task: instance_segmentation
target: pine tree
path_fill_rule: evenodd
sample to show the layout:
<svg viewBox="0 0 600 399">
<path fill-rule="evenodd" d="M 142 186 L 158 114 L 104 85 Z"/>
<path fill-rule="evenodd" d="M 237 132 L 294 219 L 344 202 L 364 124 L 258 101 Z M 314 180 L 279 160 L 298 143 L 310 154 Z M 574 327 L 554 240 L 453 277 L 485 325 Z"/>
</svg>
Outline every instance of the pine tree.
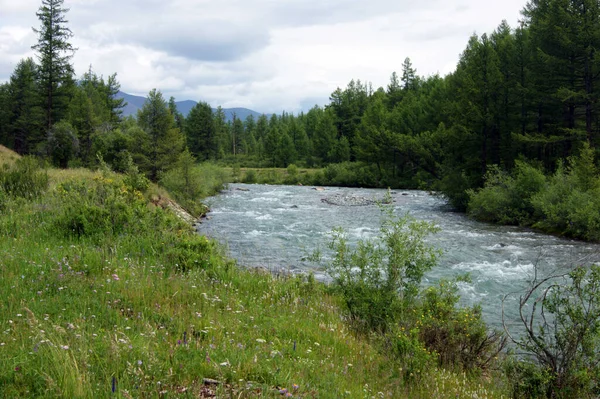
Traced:
<svg viewBox="0 0 600 399">
<path fill-rule="evenodd" d="M 8 103 L 9 107 L 7 133 L 15 151 L 20 154 L 27 154 L 34 151 L 37 144 L 41 142 L 45 139 L 43 117 L 43 110 L 40 106 L 40 99 L 36 80 L 37 68 L 33 60 L 30 58 L 20 61 L 17 65 L 8 85 Z"/>
<path fill-rule="evenodd" d="M 402 88 L 404 91 L 415 90 L 417 86 L 418 82 L 416 71 L 412 66 L 411 60 L 407 57 L 404 61 L 402 65 L 402 76 L 401 80 L 402 84 Z"/>
<path fill-rule="evenodd" d="M 70 62 L 76 49 L 67 41 L 74 35 L 66 25 L 68 21 L 64 18 L 69 9 L 63 7 L 64 0 L 42 0 L 42 4 L 36 14 L 41 23 L 40 29 L 32 29 L 38 36 L 38 43 L 31 48 L 38 52 L 40 86 L 44 99 L 46 118 L 46 128 L 48 129 L 65 114 L 71 89 L 73 88 L 73 68 Z"/>
<path fill-rule="evenodd" d="M 150 163 L 149 176 L 151 180 L 157 181 L 161 172 L 173 167 L 183 149 L 184 142 L 184 138 L 179 129 L 175 127 L 174 118 L 160 91 L 153 89 L 149 94 L 147 99 L 142 109 L 138 111 L 138 123 L 150 138 L 150 151 L 148 158 Z"/>
<path fill-rule="evenodd" d="M 213 118 L 212 110 L 209 104 L 205 102 L 200 102 L 193 107 L 187 117 L 185 123 L 185 129 L 187 142 L 190 152 L 201 160 L 206 160 L 212 158 L 216 158 L 217 152 L 217 148 L 215 122 Z"/>
</svg>

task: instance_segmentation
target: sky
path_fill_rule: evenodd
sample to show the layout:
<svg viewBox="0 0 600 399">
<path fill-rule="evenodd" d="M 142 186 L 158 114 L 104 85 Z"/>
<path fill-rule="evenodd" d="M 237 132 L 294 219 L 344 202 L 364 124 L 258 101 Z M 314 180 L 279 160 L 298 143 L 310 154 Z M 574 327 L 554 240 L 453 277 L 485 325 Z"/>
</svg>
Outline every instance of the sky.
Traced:
<svg viewBox="0 0 600 399">
<path fill-rule="evenodd" d="M 331 93 L 338 87 L 345 88 L 352 78 L 372 83 L 374 88 L 386 87 L 393 71 L 400 73 L 403 60 L 408 56 L 419 76 L 444 75 L 453 72 L 471 34 L 491 33 L 504 20 L 516 28 L 527 0 L 426 0 L 160 0 L 65 0 L 63 6 L 70 9 L 65 16 L 74 35 L 70 42 L 77 50 L 72 60 L 78 77 L 91 67 L 96 73 L 106 77 L 116 72 L 123 92 L 144 96 L 155 87 L 167 97 L 173 96 L 178 100 L 206 101 L 213 106 L 244 107 L 265 113 L 296 112 L 327 104 Z M 42 0 L 0 0 L 0 82 L 7 81 L 20 59 L 36 56 L 31 47 L 38 41 L 32 29 L 41 27 L 36 14 Z"/>
</svg>

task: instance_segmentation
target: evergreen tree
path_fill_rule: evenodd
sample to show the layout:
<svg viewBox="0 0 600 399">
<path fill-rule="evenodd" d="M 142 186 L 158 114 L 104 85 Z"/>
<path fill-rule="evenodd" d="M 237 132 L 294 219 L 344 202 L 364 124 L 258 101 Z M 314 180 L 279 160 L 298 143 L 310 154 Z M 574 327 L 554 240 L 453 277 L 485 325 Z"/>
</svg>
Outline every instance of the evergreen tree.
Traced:
<svg viewBox="0 0 600 399">
<path fill-rule="evenodd" d="M 280 137 L 280 140 L 278 145 L 276 151 L 277 162 L 278 166 L 285 168 L 296 161 L 296 156 L 297 156 L 293 141 L 289 134 L 287 132 L 283 132 Z"/>
<path fill-rule="evenodd" d="M 415 90 L 418 84 L 418 79 L 416 73 L 416 69 L 413 68 L 411 60 L 407 57 L 404 61 L 402 65 L 402 76 L 401 80 L 402 84 L 402 88 L 404 91 Z"/>
<path fill-rule="evenodd" d="M 120 84 L 117 79 L 117 74 L 115 73 L 108 77 L 108 79 L 104 88 L 106 105 L 108 110 L 110 111 L 110 118 L 109 120 L 113 127 L 121 122 L 122 120 L 123 109 L 127 104 L 123 98 L 117 98 L 117 96 L 120 91 Z"/>
<path fill-rule="evenodd" d="M 147 155 L 149 163 L 149 168 L 148 172 L 151 180 L 157 181 L 160 173 L 174 166 L 179 156 L 183 149 L 184 137 L 175 125 L 174 117 L 169 108 L 161 93 L 154 88 L 149 94 L 144 106 L 138 112 L 138 121 L 140 126 L 149 137 L 150 151 Z"/>
<path fill-rule="evenodd" d="M 174 120 L 174 127 L 178 128 L 182 133 L 184 130 L 184 118 L 182 114 L 178 111 L 175 99 L 172 95 L 169 100 L 168 105 L 169 110 L 173 116 Z"/>
<path fill-rule="evenodd" d="M 193 107 L 187 117 L 185 123 L 185 128 L 187 144 L 191 153 L 202 160 L 214 159 L 217 155 L 217 148 L 218 144 L 216 140 L 215 123 L 213 116 L 212 110 L 209 104 L 205 102 L 200 102 Z"/>
<path fill-rule="evenodd" d="M 9 83 L 0 83 L 0 144 L 13 148 L 13 142 L 12 138 L 9 138 L 9 130 L 8 126 L 10 122 L 10 117 L 9 106 L 10 102 L 9 97 Z"/>
<path fill-rule="evenodd" d="M 18 63 L 7 87 L 7 107 L 8 113 L 6 129 L 8 141 L 16 152 L 20 154 L 26 154 L 34 152 L 36 145 L 45 140 L 44 128 L 43 111 L 40 105 L 40 99 L 39 92 L 36 80 L 37 72 L 37 67 L 32 59 L 28 58 Z"/>
<path fill-rule="evenodd" d="M 226 121 L 224 112 L 221 106 L 218 106 L 213 116 L 214 120 L 215 132 L 215 136 L 217 157 L 220 158 L 224 157 L 227 152 L 230 148 L 228 144 L 228 129 Z"/>
<path fill-rule="evenodd" d="M 83 87 L 77 87 L 73 98 L 70 103 L 68 115 L 68 119 L 78 136 L 81 159 L 85 165 L 89 166 L 94 157 L 91 151 L 92 145 L 92 137 L 99 121 L 94 111 L 94 105 L 91 98 L 87 95 Z"/>
<path fill-rule="evenodd" d="M 68 104 L 68 98 L 73 87 L 73 68 L 70 62 L 75 50 L 68 41 L 73 35 L 71 31 L 66 25 L 68 21 L 64 18 L 69 9 L 63 7 L 64 0 L 42 0 L 42 4 L 36 14 L 41 23 L 40 29 L 33 29 L 38 36 L 38 43 L 31 48 L 37 51 L 37 56 L 40 64 L 39 69 L 40 88 L 44 99 L 46 118 L 46 129 L 50 129 L 53 123 L 61 119 L 65 114 Z"/>
</svg>

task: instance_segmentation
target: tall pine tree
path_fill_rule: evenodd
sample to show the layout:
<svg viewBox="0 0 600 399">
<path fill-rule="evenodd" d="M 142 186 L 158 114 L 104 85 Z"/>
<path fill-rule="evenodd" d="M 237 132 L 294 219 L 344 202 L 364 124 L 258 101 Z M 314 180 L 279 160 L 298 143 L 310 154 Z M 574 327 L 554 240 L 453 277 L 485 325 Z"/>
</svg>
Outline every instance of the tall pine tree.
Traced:
<svg viewBox="0 0 600 399">
<path fill-rule="evenodd" d="M 63 7 L 63 0 L 42 0 L 42 4 L 36 14 L 41 23 L 40 29 L 33 29 L 38 36 L 38 43 L 31 48 L 36 50 L 39 63 L 39 74 L 40 86 L 44 101 L 46 127 L 49 131 L 53 123 L 61 119 L 64 115 L 68 106 L 68 98 L 73 87 L 73 68 L 70 62 L 75 50 L 69 41 L 73 36 L 72 32 L 66 25 L 68 21 L 64 18 L 69 9 Z"/>
</svg>

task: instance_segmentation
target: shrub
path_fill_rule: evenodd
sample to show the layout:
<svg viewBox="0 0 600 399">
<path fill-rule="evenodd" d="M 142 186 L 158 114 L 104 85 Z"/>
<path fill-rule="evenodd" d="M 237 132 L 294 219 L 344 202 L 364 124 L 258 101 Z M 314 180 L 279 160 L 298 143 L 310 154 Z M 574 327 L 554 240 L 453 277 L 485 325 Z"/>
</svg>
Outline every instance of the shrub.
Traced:
<svg viewBox="0 0 600 399">
<path fill-rule="evenodd" d="M 334 252 L 333 261 L 326 267 L 333 280 L 334 286 L 341 292 L 351 319 L 357 327 L 367 330 L 384 331 L 402 314 L 406 304 L 410 303 L 417 296 L 421 280 L 425 272 L 436 264 L 440 252 L 427 245 L 424 240 L 426 236 L 438 230 L 434 225 L 421 221 L 416 221 L 407 215 L 400 218 L 393 218 L 389 210 L 384 219 L 377 242 L 373 240 L 359 241 L 355 249 L 350 248 L 345 234 L 340 228 L 334 231 L 330 247 Z"/>
<path fill-rule="evenodd" d="M 83 183 L 67 182 L 62 184 L 56 189 L 62 203 L 61 212 L 56 217 L 54 224 L 55 228 L 64 235 L 68 237 L 74 236 L 79 238 L 88 237 L 94 239 L 100 239 L 107 236 L 123 233 L 127 227 L 135 231 L 135 226 L 140 224 L 146 205 L 140 192 L 129 190 L 123 183 L 102 177 L 96 177 L 92 185 Z"/>
<path fill-rule="evenodd" d="M 38 160 L 32 157 L 24 157 L 16 161 L 13 166 L 4 165 L 0 170 L 0 196 L 5 196 L 5 202 L 8 197 L 16 197 L 32 199 L 38 197 L 48 189 L 48 176 L 46 172 L 41 169 Z"/>
<path fill-rule="evenodd" d="M 484 189 L 467 191 L 469 196 L 468 213 L 478 220 L 506 224 L 522 224 L 527 225 L 531 223 L 535 210 L 532 200 L 538 193 L 545 189 L 546 183 L 546 178 L 542 172 L 533 166 L 521 161 L 516 161 L 515 170 L 510 174 L 494 166 L 486 173 Z"/>
<path fill-rule="evenodd" d="M 55 124 L 50 131 L 48 135 L 47 148 L 48 155 L 49 155 L 55 164 L 62 168 L 66 168 L 70 160 L 72 160 L 79 153 L 79 143 L 76 131 L 68 122 L 61 121 Z"/>
<path fill-rule="evenodd" d="M 253 170 L 247 170 L 244 177 L 243 182 L 249 184 L 253 184 L 257 182 L 257 176 L 255 171 Z"/>
<path fill-rule="evenodd" d="M 424 291 L 420 310 L 421 318 L 415 322 L 418 328 L 418 337 L 428 350 L 437 354 L 440 366 L 457 367 L 465 371 L 477 372 L 488 368 L 505 346 L 506 340 L 499 332 L 489 331 L 482 318 L 480 306 L 464 307 L 458 307 L 459 299 L 457 281 L 443 281 L 436 287 L 430 287 Z M 470 280 L 463 278 L 458 281 L 470 282 Z"/>
<path fill-rule="evenodd" d="M 523 370 L 516 369 L 516 377 L 520 379 L 524 372 L 544 378 L 535 377 L 530 380 L 531 386 L 523 386 L 522 383 L 512 382 L 517 391 L 539 390 L 541 386 L 547 385 L 547 396 L 554 398 L 595 397 L 600 391 L 600 354 L 598 347 L 600 336 L 600 265 L 593 265 L 588 269 L 581 267 L 576 268 L 569 274 L 538 279 L 537 274 L 527 290 L 520 298 L 519 307 L 523 331 L 520 338 L 515 338 L 507 331 L 512 340 L 520 350 L 525 352 L 533 362 Z"/>
</svg>

